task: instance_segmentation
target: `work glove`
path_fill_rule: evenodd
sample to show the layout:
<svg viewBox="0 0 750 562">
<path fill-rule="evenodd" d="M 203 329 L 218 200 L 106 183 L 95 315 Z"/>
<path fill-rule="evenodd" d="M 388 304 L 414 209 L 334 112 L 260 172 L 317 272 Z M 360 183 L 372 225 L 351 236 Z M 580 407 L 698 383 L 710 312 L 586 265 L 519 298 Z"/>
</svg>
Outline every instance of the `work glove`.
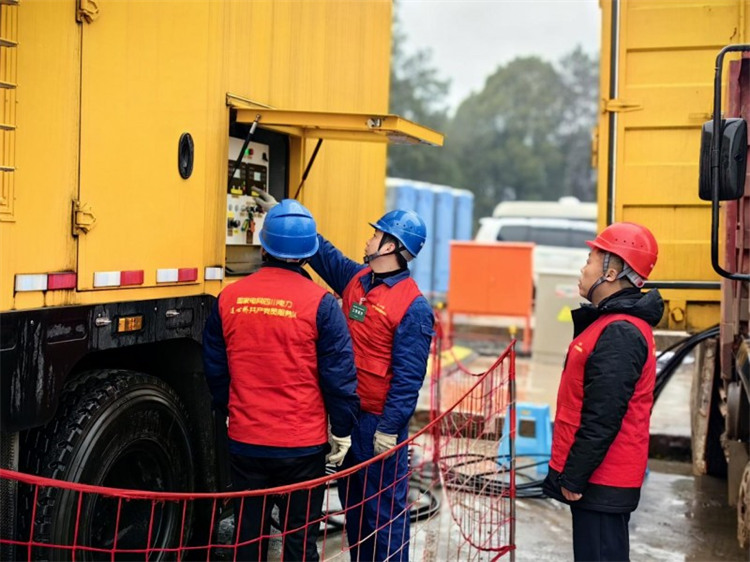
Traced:
<svg viewBox="0 0 750 562">
<path fill-rule="evenodd" d="M 330 433 L 329 439 L 329 443 L 331 447 L 331 451 L 326 457 L 326 462 L 337 466 L 341 465 L 351 445 L 351 436 L 342 437 L 338 437 Z"/>
<path fill-rule="evenodd" d="M 253 190 L 252 195 L 256 202 L 261 208 L 266 213 L 278 203 L 276 199 L 268 193 L 264 191 L 257 191 Z"/>
<path fill-rule="evenodd" d="M 373 441 L 374 455 L 378 455 L 393 448 L 397 445 L 397 435 L 383 433 L 379 431 L 375 431 Z"/>
</svg>

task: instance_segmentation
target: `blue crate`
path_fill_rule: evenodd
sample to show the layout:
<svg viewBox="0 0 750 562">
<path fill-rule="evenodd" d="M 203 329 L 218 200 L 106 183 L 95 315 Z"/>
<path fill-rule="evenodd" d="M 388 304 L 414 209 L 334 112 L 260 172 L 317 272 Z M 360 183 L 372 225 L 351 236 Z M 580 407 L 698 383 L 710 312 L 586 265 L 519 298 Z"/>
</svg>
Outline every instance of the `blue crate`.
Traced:
<svg viewBox="0 0 750 562">
<path fill-rule="evenodd" d="M 516 403 L 516 432 L 515 447 L 516 457 L 531 457 L 536 464 L 537 475 L 545 475 L 548 471 L 548 463 L 551 451 L 552 441 L 552 426 L 550 416 L 550 408 L 548 404 Z M 498 462 L 502 464 L 510 456 L 509 443 L 509 423 L 503 423 L 501 439 L 498 448 Z M 506 420 L 510 420 L 510 407 L 506 412 Z"/>
</svg>

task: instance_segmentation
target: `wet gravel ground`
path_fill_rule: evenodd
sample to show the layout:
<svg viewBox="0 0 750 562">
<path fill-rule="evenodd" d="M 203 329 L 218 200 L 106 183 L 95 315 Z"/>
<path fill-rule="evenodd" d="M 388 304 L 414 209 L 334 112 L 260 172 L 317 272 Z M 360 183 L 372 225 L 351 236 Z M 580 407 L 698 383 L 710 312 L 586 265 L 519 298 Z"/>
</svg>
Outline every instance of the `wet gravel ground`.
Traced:
<svg viewBox="0 0 750 562">
<path fill-rule="evenodd" d="M 696 477 L 692 475 L 690 464 L 652 459 L 649 464 L 649 474 L 642 491 L 640 506 L 632 515 L 630 525 L 631 561 L 750 561 L 750 553 L 739 548 L 736 538 L 736 518 L 734 508 L 727 507 L 725 481 L 710 477 Z M 572 561 L 571 522 L 567 506 L 549 499 L 526 499 L 517 501 L 516 561 Z"/>
</svg>

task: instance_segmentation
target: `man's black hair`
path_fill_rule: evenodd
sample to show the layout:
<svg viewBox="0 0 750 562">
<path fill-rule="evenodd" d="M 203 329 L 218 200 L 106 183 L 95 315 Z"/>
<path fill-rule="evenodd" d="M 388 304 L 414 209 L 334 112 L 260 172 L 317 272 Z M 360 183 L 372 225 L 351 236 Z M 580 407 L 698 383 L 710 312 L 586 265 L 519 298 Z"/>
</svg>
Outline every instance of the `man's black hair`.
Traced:
<svg viewBox="0 0 750 562">
<path fill-rule="evenodd" d="M 408 267 L 406 258 L 401 253 L 406 249 L 401 242 L 396 238 L 392 235 L 384 232 L 380 242 L 378 250 L 388 243 L 392 243 L 395 245 L 396 249 L 395 253 L 397 260 L 400 269 L 405 269 Z"/>
</svg>

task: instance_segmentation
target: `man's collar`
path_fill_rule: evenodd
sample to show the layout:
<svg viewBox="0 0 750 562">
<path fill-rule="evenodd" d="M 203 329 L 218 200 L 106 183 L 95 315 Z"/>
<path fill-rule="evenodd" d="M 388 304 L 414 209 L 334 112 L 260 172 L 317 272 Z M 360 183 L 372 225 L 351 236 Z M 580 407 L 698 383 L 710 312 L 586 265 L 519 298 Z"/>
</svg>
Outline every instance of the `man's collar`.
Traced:
<svg viewBox="0 0 750 562">
<path fill-rule="evenodd" d="M 304 276 L 304 277 L 311 279 L 311 277 L 307 271 L 297 263 L 284 262 L 279 260 L 270 260 L 264 262 L 261 266 L 261 268 L 275 268 L 282 269 L 294 272 Z"/>
<path fill-rule="evenodd" d="M 374 273 L 371 273 L 367 275 L 363 275 L 360 280 L 365 290 L 368 290 L 382 282 L 389 287 L 393 287 L 397 283 L 409 277 L 410 273 L 408 268 L 393 275 L 383 278 L 376 279 Z"/>
</svg>

